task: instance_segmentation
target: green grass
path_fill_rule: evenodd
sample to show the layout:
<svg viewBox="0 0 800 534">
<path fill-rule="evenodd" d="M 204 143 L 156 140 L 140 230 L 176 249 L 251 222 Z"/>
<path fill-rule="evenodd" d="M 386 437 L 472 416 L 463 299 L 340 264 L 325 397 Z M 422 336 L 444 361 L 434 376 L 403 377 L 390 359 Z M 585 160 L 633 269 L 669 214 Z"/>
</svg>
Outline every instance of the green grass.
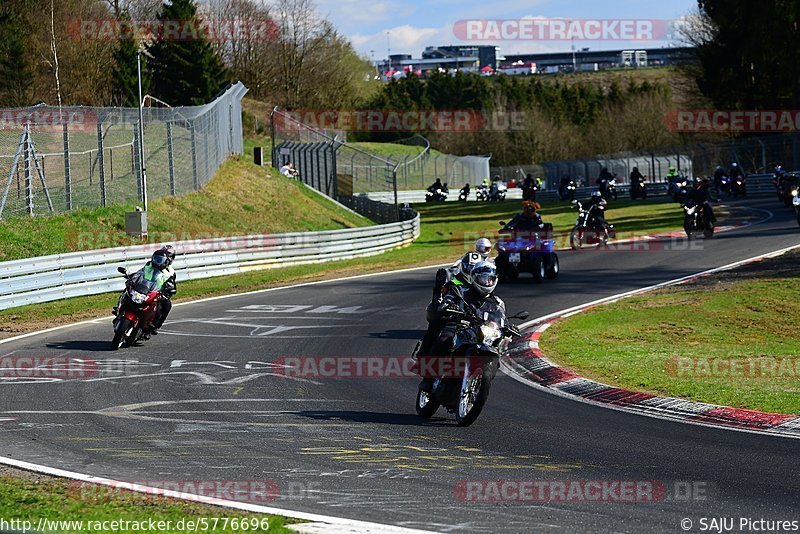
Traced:
<svg viewBox="0 0 800 534">
<path fill-rule="evenodd" d="M 22 474 L 18 476 L 3 475 L 0 479 L 0 516 L 6 520 L 17 519 L 31 521 L 34 530 L 40 517 L 52 520 L 112 521 L 119 520 L 145 522 L 149 520 L 158 521 L 171 521 L 171 528 L 157 531 L 172 533 L 187 532 L 176 528 L 180 520 L 195 520 L 202 518 L 233 518 L 253 520 L 268 519 L 268 529 L 248 530 L 252 532 L 285 533 L 292 532 L 283 525 L 299 521 L 279 517 L 238 511 L 155 496 L 120 491 L 116 489 L 81 484 L 62 479 Z M 218 528 L 205 530 L 215 532 L 241 532 L 241 529 L 232 529 L 229 521 L 228 528 L 222 528 L 224 522 L 218 521 Z M 91 530 L 85 523 L 83 529 L 63 528 L 58 532 L 85 532 Z M 114 530 L 120 532 L 156 532 L 150 529 L 138 530 L 134 528 Z"/>
<path fill-rule="evenodd" d="M 543 352 L 551 359 L 600 381 L 633 389 L 717 404 L 781 413 L 800 414 L 800 359 L 793 359 L 795 374 L 753 376 L 744 370 L 725 377 L 725 366 L 718 372 L 711 371 L 709 358 L 725 360 L 743 359 L 759 366 L 769 363 L 774 358 L 800 356 L 800 337 L 797 333 L 797 318 L 800 313 L 800 283 L 795 272 L 789 280 L 784 276 L 727 282 L 730 273 L 725 273 L 714 282 L 688 288 L 678 287 L 625 300 L 582 313 L 556 324 L 544 333 L 540 342 Z"/>
<path fill-rule="evenodd" d="M 323 198 L 299 182 L 287 179 L 271 168 L 255 166 L 250 160 L 242 158 L 228 160 L 209 183 L 199 191 L 180 197 L 165 197 L 151 203 L 148 212 L 149 241 L 190 239 L 214 235 L 239 235 L 337 229 L 371 225 L 370 221 Z M 138 244 L 143 241 L 128 237 L 124 231 L 124 212 L 133 210 L 133 206 L 117 205 L 112 207 L 82 210 L 46 217 L 17 217 L 0 220 L 0 261 L 82 250 Z"/>
</svg>

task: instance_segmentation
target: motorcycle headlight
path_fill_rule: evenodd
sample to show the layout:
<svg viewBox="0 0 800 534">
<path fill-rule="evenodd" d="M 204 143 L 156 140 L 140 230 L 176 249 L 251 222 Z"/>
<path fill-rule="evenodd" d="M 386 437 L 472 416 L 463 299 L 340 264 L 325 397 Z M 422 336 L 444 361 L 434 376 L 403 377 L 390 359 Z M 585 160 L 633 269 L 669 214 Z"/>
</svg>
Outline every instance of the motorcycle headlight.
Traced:
<svg viewBox="0 0 800 534">
<path fill-rule="evenodd" d="M 796 195 L 795 195 L 792 200 L 793 205 L 796 206 L 800 206 L 800 197 Z"/>
<path fill-rule="evenodd" d="M 794 189 L 791 191 L 791 195 L 795 197 L 799 196 L 798 195 L 798 189 Z"/>
<path fill-rule="evenodd" d="M 696 207 L 685 207 L 687 215 L 692 215 L 695 213 L 696 209 Z"/>
<path fill-rule="evenodd" d="M 141 304 L 145 302 L 147 298 L 147 295 L 145 294 L 134 291 L 132 291 L 131 295 L 131 299 L 134 303 L 139 304 Z"/>
<path fill-rule="evenodd" d="M 493 344 L 495 341 L 501 337 L 501 333 L 499 328 L 497 324 L 493 322 L 490 322 L 485 324 L 480 327 L 480 336 L 483 343 L 489 345 Z"/>
</svg>

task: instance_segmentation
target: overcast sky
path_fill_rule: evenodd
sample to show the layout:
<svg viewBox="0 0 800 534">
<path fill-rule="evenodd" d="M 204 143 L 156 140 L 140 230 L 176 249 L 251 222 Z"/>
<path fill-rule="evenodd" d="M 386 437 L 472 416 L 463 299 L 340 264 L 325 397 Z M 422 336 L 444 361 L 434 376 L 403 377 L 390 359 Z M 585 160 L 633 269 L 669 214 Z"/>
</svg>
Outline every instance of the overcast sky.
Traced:
<svg viewBox="0 0 800 534">
<path fill-rule="evenodd" d="M 457 38 L 454 32 L 454 24 L 460 20 L 484 20 L 538 18 L 557 19 L 624 20 L 674 20 L 697 10 L 697 0 L 671 0 L 663 1 L 643 0 L 501 0 L 316 0 L 319 11 L 335 24 L 336 28 L 350 39 L 359 54 L 368 58 L 372 49 L 376 60 L 386 58 L 389 46 L 392 54 L 403 53 L 419 57 L 425 46 L 467 43 Z M 501 54 L 570 51 L 573 41 L 556 39 L 535 40 L 520 40 L 484 41 L 476 44 L 497 44 Z M 615 40 L 575 40 L 575 48 L 606 49 L 641 48 L 656 48 L 678 43 L 662 40 L 633 41 Z"/>
</svg>

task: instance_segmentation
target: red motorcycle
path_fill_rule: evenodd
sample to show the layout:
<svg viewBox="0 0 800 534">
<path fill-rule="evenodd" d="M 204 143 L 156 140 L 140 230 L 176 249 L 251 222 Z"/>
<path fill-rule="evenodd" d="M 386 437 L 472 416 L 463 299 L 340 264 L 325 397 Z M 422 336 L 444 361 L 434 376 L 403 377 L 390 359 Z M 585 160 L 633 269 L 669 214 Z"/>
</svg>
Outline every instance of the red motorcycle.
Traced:
<svg viewBox="0 0 800 534">
<path fill-rule="evenodd" d="M 158 309 L 158 303 L 161 296 L 161 290 L 156 280 L 148 281 L 139 272 L 129 275 L 124 267 L 120 267 L 116 270 L 126 277 L 126 287 L 118 305 L 114 310 L 115 319 L 113 320 L 114 334 L 111 344 L 111 350 L 118 350 L 124 343 L 128 346 L 134 345 L 137 341 L 149 339 L 149 333 Z"/>
</svg>

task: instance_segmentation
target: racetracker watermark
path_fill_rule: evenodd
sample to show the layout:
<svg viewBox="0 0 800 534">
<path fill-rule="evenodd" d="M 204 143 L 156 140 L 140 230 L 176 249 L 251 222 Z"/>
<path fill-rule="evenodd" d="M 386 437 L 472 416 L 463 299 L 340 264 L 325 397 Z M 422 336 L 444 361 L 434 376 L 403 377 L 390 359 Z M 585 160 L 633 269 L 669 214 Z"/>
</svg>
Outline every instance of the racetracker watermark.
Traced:
<svg viewBox="0 0 800 534">
<path fill-rule="evenodd" d="M 478 19 L 458 20 L 453 27 L 453 33 L 456 38 L 467 41 L 564 41 L 581 40 L 630 41 L 657 41 L 670 40 L 675 34 L 674 21 L 659 19 L 595 19 L 524 18 L 520 19 Z"/>
<path fill-rule="evenodd" d="M 450 238 L 455 254 L 464 254 L 474 250 L 476 240 L 485 237 L 494 243 L 493 256 L 509 253 L 543 253 L 551 250 L 556 251 L 571 248 L 574 241 L 572 231 L 547 233 L 539 230 L 517 231 L 509 234 L 470 232 L 456 233 Z M 682 232 L 676 231 L 648 236 L 638 232 L 615 232 L 614 237 L 604 246 L 604 250 L 619 252 L 695 251 L 704 249 L 703 240 L 690 239 Z M 583 246 L 597 245 L 597 238 L 602 233 L 585 231 L 582 240 Z"/>
<path fill-rule="evenodd" d="M 68 232 L 65 237 L 65 245 L 70 250 L 96 250 L 116 247 L 140 245 L 144 247 L 144 252 L 151 253 L 168 244 L 175 246 L 177 255 L 206 252 L 248 249 L 254 250 L 275 248 L 279 245 L 301 245 L 307 242 L 316 242 L 313 237 L 301 235 L 279 237 L 271 234 L 243 236 L 230 234 L 225 232 L 171 232 L 155 231 L 149 232 L 147 238 L 150 244 L 142 244 L 142 240 L 120 232 L 102 231 L 86 231 L 82 232 Z"/>
<path fill-rule="evenodd" d="M 530 127 L 530 114 L 523 112 L 482 112 L 471 110 L 318 110 L 294 110 L 275 115 L 275 127 L 280 132 L 292 132 L 301 131 L 309 127 L 324 130 L 339 130 L 351 132 L 440 132 L 465 133 L 487 131 L 521 131 Z"/>
<path fill-rule="evenodd" d="M 709 483 L 702 481 L 678 481 L 670 482 L 655 480 L 461 480 L 453 488 L 454 497 L 459 501 L 483 503 L 490 502 L 602 503 L 650 503 L 666 501 L 706 501 L 709 497 Z"/>
<path fill-rule="evenodd" d="M 668 130 L 673 132 L 690 133 L 762 133 L 795 132 L 800 131 L 800 111 L 796 110 L 674 110 L 664 115 L 664 122 Z"/>
<path fill-rule="evenodd" d="M 281 30 L 272 19 L 252 18 L 243 18 L 211 20 L 196 19 L 184 20 L 143 20 L 129 21 L 112 18 L 106 19 L 70 19 L 67 28 L 69 37 L 75 41 L 134 41 L 139 42 L 145 40 L 170 41 L 225 41 L 229 42 L 244 41 L 275 41 Z"/>
<path fill-rule="evenodd" d="M 92 378 L 97 375 L 99 368 L 98 362 L 92 358 L 71 356 L 59 356 L 17 354 L 0 357 L 0 383 L 16 383 L 49 382 L 68 380 L 84 380 Z"/>
<path fill-rule="evenodd" d="M 668 375 L 680 378 L 691 378 L 714 379 L 719 378 L 756 379 L 800 379 L 800 357 L 794 356 L 762 356 L 731 358 L 710 357 L 676 356 L 668 360 L 665 367 Z"/>
<path fill-rule="evenodd" d="M 0 109 L 0 130 L 22 130 L 27 127 L 33 132 L 62 133 L 66 126 L 68 132 L 97 132 L 97 115 L 94 110 L 80 107 L 64 107 L 60 109 L 43 106 L 23 108 Z"/>
<path fill-rule="evenodd" d="M 287 356 L 278 358 L 274 362 L 275 374 L 286 377 L 310 379 L 340 378 L 353 379 L 374 378 L 378 379 L 395 378 L 462 378 L 466 367 L 466 361 L 462 358 L 455 358 L 448 356 L 430 356 L 417 359 L 407 356 Z"/>
<path fill-rule="evenodd" d="M 237 501 L 258 504 L 265 504 L 280 500 L 299 500 L 318 497 L 321 492 L 321 484 L 317 482 L 308 482 L 292 481 L 280 483 L 273 480 L 142 480 L 140 481 L 120 481 L 105 485 L 101 485 L 76 481 L 69 485 L 68 494 L 79 500 L 88 501 L 95 501 L 134 495 L 150 499 L 160 499 L 177 497 L 184 493 L 204 497 L 207 502 Z"/>
</svg>

